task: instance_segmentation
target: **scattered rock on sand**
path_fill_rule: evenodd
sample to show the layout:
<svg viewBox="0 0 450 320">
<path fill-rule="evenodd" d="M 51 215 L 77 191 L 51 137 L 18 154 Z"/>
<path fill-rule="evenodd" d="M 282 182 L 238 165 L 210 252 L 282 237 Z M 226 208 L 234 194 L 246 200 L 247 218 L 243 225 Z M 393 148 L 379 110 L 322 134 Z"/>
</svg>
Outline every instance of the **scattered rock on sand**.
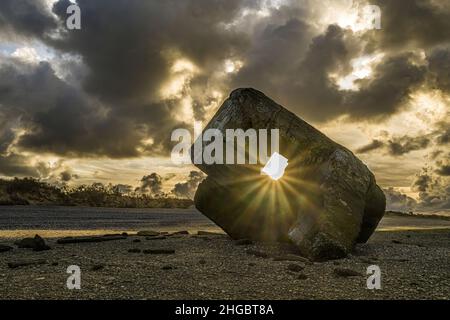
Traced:
<svg viewBox="0 0 450 320">
<path fill-rule="evenodd" d="M 15 244 L 20 248 L 29 248 L 34 250 L 32 251 L 43 251 L 52 249 L 45 243 L 45 240 L 38 235 L 34 235 L 36 236 L 33 238 L 25 238 L 21 240 L 16 241 Z"/>
<path fill-rule="evenodd" d="M 181 230 L 183 231 L 179 231 L 168 234 L 168 236 L 184 235 L 189 235 L 189 232 L 186 230 Z"/>
<path fill-rule="evenodd" d="M 149 240 L 162 240 L 166 239 L 166 236 L 153 236 L 151 237 L 147 237 L 144 239 Z"/>
<path fill-rule="evenodd" d="M 252 245 L 253 243 L 254 242 L 248 239 L 240 239 L 238 240 L 237 240 L 233 243 L 236 245 Z"/>
<path fill-rule="evenodd" d="M 335 268 L 333 271 L 334 275 L 338 277 L 350 277 L 359 276 L 363 275 L 361 273 L 351 269 L 343 268 Z"/>
<path fill-rule="evenodd" d="M 137 236 L 158 236 L 160 233 L 156 231 L 150 230 L 142 230 L 137 232 Z"/>
<path fill-rule="evenodd" d="M 296 272 L 300 272 L 304 270 L 304 266 L 303 265 L 295 264 L 289 264 L 287 267 L 288 270 L 291 271 Z"/>
<path fill-rule="evenodd" d="M 144 252 L 142 253 L 147 254 L 174 254 L 175 252 L 175 250 L 173 249 L 146 249 L 142 251 Z"/>
<path fill-rule="evenodd" d="M 109 241 L 120 240 L 127 239 L 127 237 L 126 236 L 118 235 L 107 235 L 103 236 L 99 236 L 79 237 L 67 237 L 56 240 L 58 244 L 64 244 L 83 243 L 93 243 Z"/>
<path fill-rule="evenodd" d="M 0 245 L 0 253 L 5 252 L 12 250 L 13 250 L 13 247 L 5 245 Z"/>
<path fill-rule="evenodd" d="M 46 264 L 47 262 L 46 260 L 42 259 L 33 259 L 31 260 L 20 260 L 9 262 L 8 263 L 8 267 L 12 269 L 13 269 L 26 266 L 39 265 Z"/>
<path fill-rule="evenodd" d="M 204 130 L 214 129 L 219 131 L 225 139 L 227 129 L 257 130 L 262 129 L 270 130 L 279 128 L 279 153 L 290 160 L 286 170 L 286 175 L 290 176 L 290 188 L 280 197 L 288 197 L 291 201 L 285 202 L 275 194 L 261 194 L 262 186 L 270 182 L 270 178 L 260 174 L 261 164 L 230 165 L 200 163 L 195 165 L 208 176 L 199 186 L 193 200 L 197 209 L 217 224 L 234 239 L 247 238 L 253 240 L 292 242 L 296 245 L 303 255 L 315 260 L 324 260 L 344 257 L 352 250 L 355 244 L 366 242 L 374 231 L 385 212 L 385 197 L 381 189 L 377 186 L 375 178 L 368 168 L 349 150 L 328 138 L 322 133 L 257 90 L 242 87 L 232 92 L 229 98 L 223 104 Z M 201 148 L 192 148 L 192 157 L 195 161 L 201 155 L 194 152 Z M 198 143 L 203 143 L 204 147 L 210 143 L 198 139 Z M 274 216 L 274 211 L 283 213 Z M 225 150 L 227 144 L 222 144 Z"/>
</svg>

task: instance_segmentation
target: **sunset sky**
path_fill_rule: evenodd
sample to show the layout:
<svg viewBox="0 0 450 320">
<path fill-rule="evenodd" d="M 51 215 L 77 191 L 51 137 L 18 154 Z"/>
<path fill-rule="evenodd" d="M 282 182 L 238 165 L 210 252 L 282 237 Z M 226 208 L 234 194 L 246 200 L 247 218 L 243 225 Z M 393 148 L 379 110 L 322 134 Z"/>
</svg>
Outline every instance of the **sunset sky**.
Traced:
<svg viewBox="0 0 450 320">
<path fill-rule="evenodd" d="M 140 186 L 142 177 L 156 172 L 161 176 L 164 190 L 170 191 L 176 183 L 187 181 L 193 166 L 176 166 L 170 162 L 170 135 L 174 128 L 192 128 L 195 120 L 207 122 L 230 92 L 237 87 L 255 87 L 352 151 L 367 164 L 388 196 L 389 208 L 401 210 L 450 210 L 450 2 L 434 0 L 375 0 L 367 1 L 259 0 L 0 0 L 0 176 L 8 178 L 30 176 L 53 183 L 73 185 L 98 182 Z M 364 18 L 363 7 L 370 3 L 381 8 L 381 30 L 369 28 Z M 81 30 L 66 30 L 67 7 L 74 1 L 81 7 Z"/>
</svg>

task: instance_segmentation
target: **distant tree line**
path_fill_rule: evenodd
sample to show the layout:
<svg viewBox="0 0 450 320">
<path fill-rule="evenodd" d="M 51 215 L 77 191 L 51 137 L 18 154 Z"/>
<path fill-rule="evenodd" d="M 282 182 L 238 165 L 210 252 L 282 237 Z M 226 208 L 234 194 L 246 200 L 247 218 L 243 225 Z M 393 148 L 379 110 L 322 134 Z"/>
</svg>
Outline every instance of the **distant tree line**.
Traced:
<svg viewBox="0 0 450 320">
<path fill-rule="evenodd" d="M 15 178 L 11 180 L 0 179 L 0 205 L 51 205 L 74 206 L 110 207 L 143 208 L 186 208 L 194 204 L 191 199 L 177 197 L 175 193 L 167 194 L 155 189 L 150 192 L 146 193 L 142 186 L 135 189 L 131 186 L 119 184 L 115 185 L 111 184 L 105 184 L 97 182 L 90 185 L 82 185 L 71 187 L 64 185 L 58 186 L 47 183 L 34 178 Z"/>
</svg>

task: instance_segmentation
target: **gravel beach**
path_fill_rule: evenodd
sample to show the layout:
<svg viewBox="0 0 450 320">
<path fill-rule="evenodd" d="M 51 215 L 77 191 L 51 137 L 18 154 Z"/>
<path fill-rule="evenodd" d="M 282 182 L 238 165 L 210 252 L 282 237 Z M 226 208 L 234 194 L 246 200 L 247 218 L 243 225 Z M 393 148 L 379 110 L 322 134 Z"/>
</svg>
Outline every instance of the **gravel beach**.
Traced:
<svg viewBox="0 0 450 320">
<path fill-rule="evenodd" d="M 192 223 L 186 228 L 173 229 L 171 224 L 150 229 L 168 233 L 156 236 L 138 236 L 134 228 L 121 228 L 104 225 L 101 231 L 119 230 L 128 232 L 128 236 L 101 242 L 60 244 L 56 242 L 60 237 L 70 235 L 96 234 L 95 230 L 86 230 L 73 226 L 60 234 L 51 229 L 41 227 L 20 229 L 20 236 L 39 234 L 44 237 L 51 249 L 37 252 L 31 249 L 19 248 L 14 244 L 18 234 L 2 226 L 0 244 L 13 249 L 0 252 L 0 299 L 7 299 L 450 299 L 450 222 L 435 219 L 386 217 L 367 244 L 357 246 L 353 254 L 344 259 L 325 262 L 311 262 L 299 256 L 293 247 L 285 244 L 266 244 L 247 241 L 233 241 L 211 223 L 198 217 L 201 228 Z M 381 290 L 368 290 L 366 284 L 366 270 L 369 265 L 378 265 L 381 270 Z M 81 290 L 70 290 L 66 288 L 67 268 L 70 264 L 81 267 Z M 14 267 L 16 262 L 30 262 L 36 264 Z M 202 233 L 198 236 L 197 231 L 206 229 L 219 234 Z M 188 229 L 189 233 L 172 234 L 172 231 Z M 196 214 L 195 210 L 187 214 Z M 43 235 L 38 230 L 48 233 Z"/>
</svg>

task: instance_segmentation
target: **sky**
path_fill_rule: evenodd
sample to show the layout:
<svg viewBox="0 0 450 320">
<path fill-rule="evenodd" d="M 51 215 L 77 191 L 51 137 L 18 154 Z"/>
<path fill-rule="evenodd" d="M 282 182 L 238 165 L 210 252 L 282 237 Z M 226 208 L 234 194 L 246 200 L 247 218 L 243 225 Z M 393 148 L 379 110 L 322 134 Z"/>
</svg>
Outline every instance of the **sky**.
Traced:
<svg viewBox="0 0 450 320">
<path fill-rule="evenodd" d="M 174 128 L 193 128 L 194 121 L 208 121 L 233 89 L 240 87 L 256 88 L 352 151 L 368 165 L 387 194 L 389 210 L 450 210 L 450 94 L 450 2 L 434 0 L 315 1 L 311 0 L 146 0 L 1 0 L 0 8 L 0 176 L 6 178 L 31 176 L 52 183 L 74 185 L 97 182 L 130 185 L 150 192 L 154 189 L 192 194 L 200 179 L 193 166 L 173 165 L 169 157 L 171 147 L 170 134 Z M 77 2 L 81 11 L 81 30 L 66 29 L 67 8 Z M 380 28 L 375 28 L 364 14 L 367 5 L 376 5 L 381 10 Z"/>
</svg>

